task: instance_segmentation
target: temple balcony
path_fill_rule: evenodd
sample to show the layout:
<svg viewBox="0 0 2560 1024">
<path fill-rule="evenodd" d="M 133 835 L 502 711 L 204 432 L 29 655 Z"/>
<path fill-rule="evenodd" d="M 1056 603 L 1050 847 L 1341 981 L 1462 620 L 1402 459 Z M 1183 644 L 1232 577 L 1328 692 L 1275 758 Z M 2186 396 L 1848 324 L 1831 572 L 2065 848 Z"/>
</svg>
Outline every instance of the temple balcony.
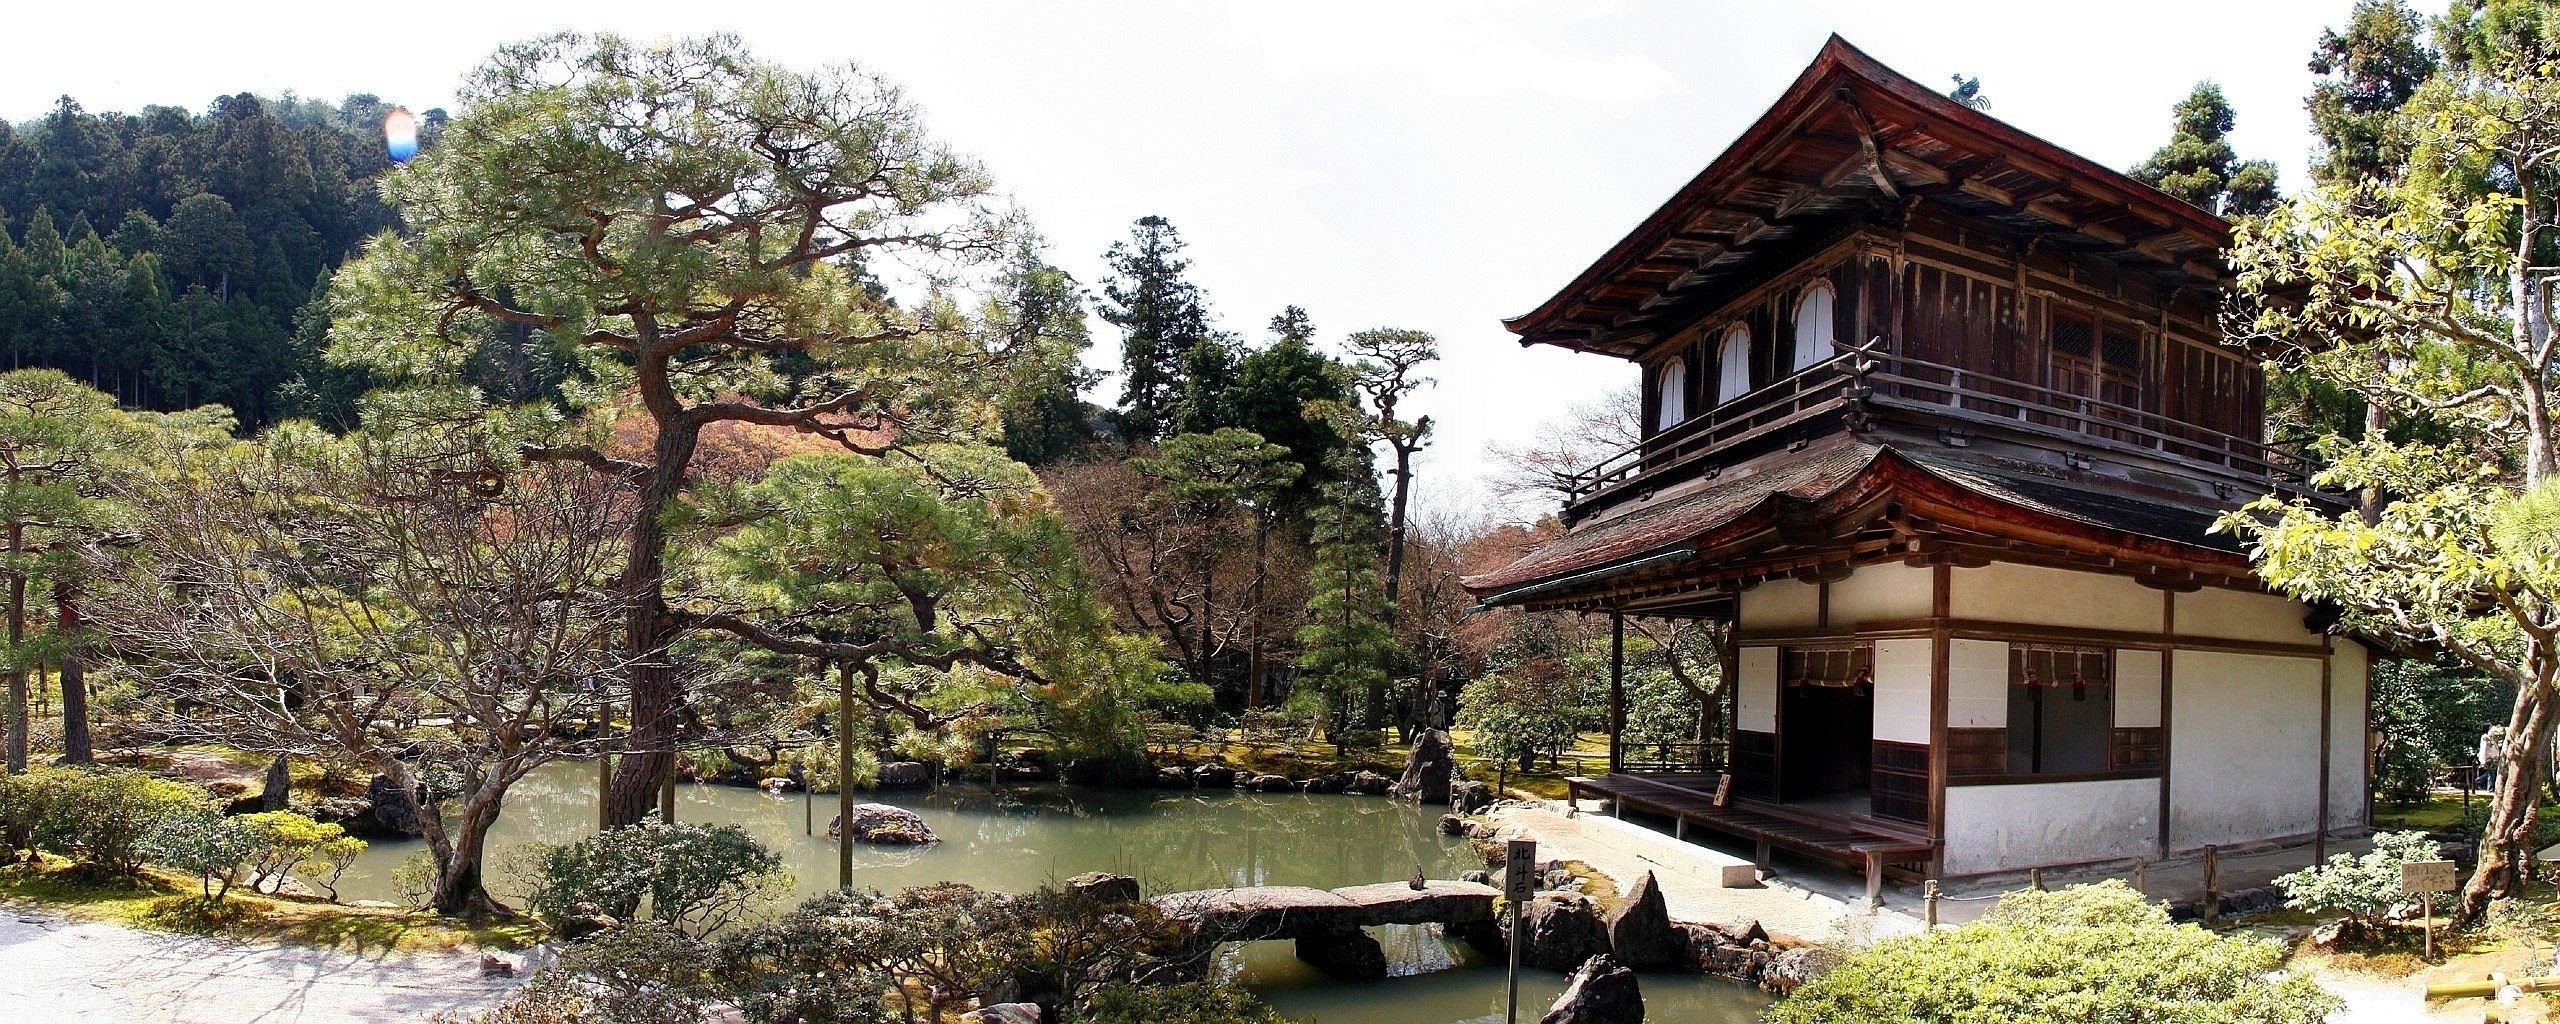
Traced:
<svg viewBox="0 0 2560 1024">
<path fill-rule="evenodd" d="M 1831 358 L 1699 413 L 1574 473 L 1557 475 L 1556 488 L 1565 495 L 1564 518 L 1571 526 L 1626 502 L 1673 490 L 1829 434 L 1848 433 L 1894 444 L 1955 449 L 1978 448 L 2012 461 L 2047 463 L 2054 475 L 2106 477 L 2153 492 L 2192 498 L 2197 504 L 2231 506 L 2263 494 L 2308 494 L 2308 464 L 2299 454 L 2266 443 L 2117 402 L 2011 379 L 2006 376 L 1901 355 L 1883 337 L 1861 348 L 1844 348 Z"/>
</svg>

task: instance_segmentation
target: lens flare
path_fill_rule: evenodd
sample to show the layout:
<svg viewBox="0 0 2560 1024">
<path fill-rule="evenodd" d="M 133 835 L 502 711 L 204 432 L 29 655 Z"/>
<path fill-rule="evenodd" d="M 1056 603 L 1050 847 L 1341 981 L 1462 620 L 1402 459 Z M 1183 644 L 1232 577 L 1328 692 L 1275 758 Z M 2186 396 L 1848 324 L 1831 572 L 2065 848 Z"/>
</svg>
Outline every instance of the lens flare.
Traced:
<svg viewBox="0 0 2560 1024">
<path fill-rule="evenodd" d="M 413 157 L 418 149 L 418 129 L 415 117 L 404 107 L 394 107 L 382 120 L 388 158 L 396 163 L 404 163 Z"/>
</svg>

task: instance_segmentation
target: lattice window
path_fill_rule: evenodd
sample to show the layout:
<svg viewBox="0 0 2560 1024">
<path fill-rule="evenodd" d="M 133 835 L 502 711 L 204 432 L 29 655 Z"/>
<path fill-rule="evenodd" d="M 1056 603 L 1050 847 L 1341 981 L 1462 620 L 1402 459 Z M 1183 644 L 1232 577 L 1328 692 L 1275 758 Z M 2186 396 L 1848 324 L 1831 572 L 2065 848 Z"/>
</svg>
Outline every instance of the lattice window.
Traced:
<svg viewBox="0 0 2560 1024">
<path fill-rule="evenodd" d="M 2057 315 L 2053 318 L 2051 328 L 2051 346 L 2056 353 L 2087 359 L 2092 357 L 2096 331 L 2094 325 L 2088 321 L 2074 317 Z"/>
</svg>

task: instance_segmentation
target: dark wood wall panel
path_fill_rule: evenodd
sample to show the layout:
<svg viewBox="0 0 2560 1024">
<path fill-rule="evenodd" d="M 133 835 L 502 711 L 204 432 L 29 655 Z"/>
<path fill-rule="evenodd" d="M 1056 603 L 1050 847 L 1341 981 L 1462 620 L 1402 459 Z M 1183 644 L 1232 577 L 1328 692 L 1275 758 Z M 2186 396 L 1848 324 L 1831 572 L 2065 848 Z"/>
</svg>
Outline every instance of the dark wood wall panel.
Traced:
<svg viewBox="0 0 2560 1024">
<path fill-rule="evenodd" d="M 1876 816 L 1926 824 L 1928 819 L 1930 749 L 1927 745 L 1877 740 L 1871 744 L 1871 810 Z"/>
<path fill-rule="evenodd" d="M 1774 799 L 1778 765 L 1776 733 L 1744 730 L 1734 730 L 1730 772 L 1735 777 L 1735 791 L 1748 795 Z"/>
<path fill-rule="evenodd" d="M 1947 765 L 1950 777 L 1963 777 L 2000 775 L 2007 771 L 2008 745 L 2006 728 L 1950 728 L 1946 730 L 1948 749 Z"/>
<path fill-rule="evenodd" d="M 2163 729 L 2156 727 L 2118 728 L 2112 730 L 2110 748 L 2110 767 L 2114 770 L 2140 770 L 2161 768 L 2164 758 L 2165 734 Z"/>
</svg>

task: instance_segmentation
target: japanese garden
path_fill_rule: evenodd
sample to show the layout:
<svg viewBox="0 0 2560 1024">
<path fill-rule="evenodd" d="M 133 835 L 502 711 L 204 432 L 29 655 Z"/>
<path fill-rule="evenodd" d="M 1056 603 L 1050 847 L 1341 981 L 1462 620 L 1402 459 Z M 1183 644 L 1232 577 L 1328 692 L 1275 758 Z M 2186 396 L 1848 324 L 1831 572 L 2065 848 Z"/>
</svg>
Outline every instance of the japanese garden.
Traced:
<svg viewBox="0 0 2560 1024">
<path fill-rule="evenodd" d="M 968 149 L 983 116 L 882 69 L 896 32 L 813 41 L 770 32 L 486 34 L 435 100 L 242 91 L 93 110 L 69 81 L 41 114 L 0 121 L 0 719 L 0 1020 L 1064 1024 L 2235 1021 L 2540 1020 L 2560 971 L 2560 333 L 2560 3 L 2322 0 L 2316 30 L 2276 47 L 2293 107 L 2234 109 L 2243 89 L 2188 78 L 2137 132 L 2147 158 L 2110 163 L 2049 140 L 2094 138 L 2029 98 L 2109 89 L 1872 56 L 1860 22 L 1663 102 L 1722 119 L 1603 223 L 1539 224 L 1534 285 L 1477 305 L 1450 266 L 1397 268 L 1412 315 L 1330 296 L 1383 240 L 1264 263 L 1220 201 L 1283 219 L 1293 187 L 1379 196 L 1379 233 L 1477 194 L 1365 159 L 1355 182 L 1256 168 L 1095 218 L 1051 188 L 1049 160 L 1111 175 L 1186 136 L 1138 113 L 1062 102 L 1042 120 L 1092 125 L 1091 151 L 1042 154 L 1026 187 Z M 1335 131 L 1364 115 L 1257 106 L 1198 133 Z M 2247 123 L 2306 121 L 2307 153 L 2260 151 Z M 1351 45 L 1289 68 L 1316 107 Z M 1245 252 L 1273 309 L 1223 300 Z M 1541 407 L 1488 399 L 1499 375 L 1530 378 Z"/>
</svg>

